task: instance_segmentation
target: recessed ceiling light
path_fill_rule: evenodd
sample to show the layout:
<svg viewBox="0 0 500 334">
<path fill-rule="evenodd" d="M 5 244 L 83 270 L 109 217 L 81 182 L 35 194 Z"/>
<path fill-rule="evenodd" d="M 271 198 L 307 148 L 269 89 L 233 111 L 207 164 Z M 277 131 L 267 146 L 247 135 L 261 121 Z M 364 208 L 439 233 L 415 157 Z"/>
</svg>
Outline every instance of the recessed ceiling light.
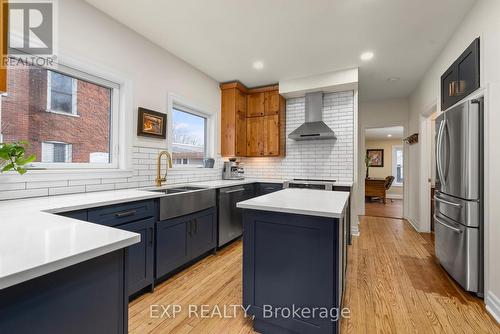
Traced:
<svg viewBox="0 0 500 334">
<path fill-rule="evenodd" d="M 262 61 L 254 61 L 252 65 L 254 69 L 258 70 L 262 70 L 264 67 L 264 65 Z"/>
<path fill-rule="evenodd" d="M 392 137 L 392 134 L 388 134 L 387 137 L 390 137 L 388 138 Z"/>
<path fill-rule="evenodd" d="M 393 77 L 386 79 L 390 82 L 400 81 L 399 80 L 401 79 L 398 77 Z"/>
<path fill-rule="evenodd" d="M 368 61 L 372 59 L 373 59 L 374 55 L 374 53 L 370 51 L 366 52 L 365 52 L 361 54 L 360 59 L 363 61 Z"/>
</svg>

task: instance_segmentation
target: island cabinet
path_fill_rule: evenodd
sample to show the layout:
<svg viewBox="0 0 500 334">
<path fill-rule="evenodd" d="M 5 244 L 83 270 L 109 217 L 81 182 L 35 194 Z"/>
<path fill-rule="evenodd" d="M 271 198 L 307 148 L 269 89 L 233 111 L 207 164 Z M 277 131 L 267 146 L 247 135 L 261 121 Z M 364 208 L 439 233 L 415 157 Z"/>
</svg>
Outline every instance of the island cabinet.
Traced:
<svg viewBox="0 0 500 334">
<path fill-rule="evenodd" d="M 315 334 L 324 333 L 338 333 L 340 320 L 335 316 L 340 310 L 344 283 L 342 250 L 343 246 L 343 214 L 338 218 L 333 218 L 269 211 L 244 209 L 243 261 L 243 305 L 249 306 L 248 313 L 254 316 L 254 330 L 261 333 Z M 318 312 L 311 314 L 312 309 L 329 311 L 327 316 Z M 305 313 L 294 314 L 293 309 L 306 309 Z"/>
<path fill-rule="evenodd" d="M 140 234 L 141 238 L 140 242 L 128 247 L 127 266 L 127 288 L 128 296 L 133 295 L 146 288 L 152 289 L 154 281 L 154 233 L 156 217 L 156 206 L 154 200 L 147 200 L 88 209 L 62 213 L 61 215 L 72 218 L 91 222 L 102 225 L 113 227 Z"/>
<path fill-rule="evenodd" d="M 216 208 L 215 207 L 198 212 L 175 218 L 157 222 L 156 249 L 156 278 L 161 279 L 165 278 L 171 273 L 203 255 L 209 251 L 214 250 L 217 244 L 217 231 Z"/>
<path fill-rule="evenodd" d="M 284 98 L 279 95 L 279 89 L 278 85 L 248 89 L 239 82 L 221 84 L 222 95 L 221 148 L 221 156 L 273 157 L 285 155 L 285 115 L 286 103 Z"/>
<path fill-rule="evenodd" d="M 128 309 L 126 263 L 126 249 L 121 249 L 26 281 L 16 285 L 0 290 L 0 333 L 30 334 L 34 333 L 41 334 L 124 334 L 128 332 Z"/>
</svg>

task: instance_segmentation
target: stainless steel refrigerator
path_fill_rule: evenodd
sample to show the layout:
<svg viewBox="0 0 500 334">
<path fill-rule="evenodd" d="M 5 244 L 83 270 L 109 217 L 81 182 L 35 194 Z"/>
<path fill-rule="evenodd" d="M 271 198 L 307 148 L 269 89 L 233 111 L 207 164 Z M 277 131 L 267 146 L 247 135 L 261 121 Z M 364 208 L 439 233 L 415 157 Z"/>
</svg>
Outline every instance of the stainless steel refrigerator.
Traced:
<svg viewBox="0 0 500 334">
<path fill-rule="evenodd" d="M 483 110 L 484 102 L 482 98 L 467 101 L 444 112 L 436 120 L 436 184 L 435 207 L 435 245 L 436 255 L 444 269 L 465 289 L 482 296 L 483 292 L 483 258 L 483 198 Z"/>
</svg>

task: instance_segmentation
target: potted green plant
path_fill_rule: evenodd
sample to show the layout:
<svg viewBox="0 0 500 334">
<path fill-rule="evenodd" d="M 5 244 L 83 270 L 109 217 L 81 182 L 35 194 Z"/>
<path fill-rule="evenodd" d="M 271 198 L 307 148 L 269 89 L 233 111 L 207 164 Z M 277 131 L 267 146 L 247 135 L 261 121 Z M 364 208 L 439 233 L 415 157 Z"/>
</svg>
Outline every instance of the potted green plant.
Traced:
<svg viewBox="0 0 500 334">
<path fill-rule="evenodd" d="M 366 155 L 365 156 L 366 175 L 367 180 L 369 177 L 369 168 L 371 165 L 371 160 L 368 154 Z"/>
<path fill-rule="evenodd" d="M 0 143 L 0 173 L 11 171 L 14 171 L 22 175 L 27 172 L 26 165 L 34 161 L 37 157 L 33 154 L 26 157 L 26 150 L 29 146 L 28 142 L 24 141 L 18 141 L 20 142 L 6 143 Z"/>
</svg>

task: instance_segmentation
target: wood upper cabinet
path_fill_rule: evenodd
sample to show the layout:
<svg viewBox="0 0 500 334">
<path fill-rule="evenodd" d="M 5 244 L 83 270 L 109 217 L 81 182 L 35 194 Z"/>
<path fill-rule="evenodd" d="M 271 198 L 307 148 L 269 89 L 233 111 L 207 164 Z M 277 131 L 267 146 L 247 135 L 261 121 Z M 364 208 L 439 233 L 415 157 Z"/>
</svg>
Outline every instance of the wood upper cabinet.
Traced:
<svg viewBox="0 0 500 334">
<path fill-rule="evenodd" d="M 238 82 L 221 84 L 222 96 L 221 141 L 221 154 L 226 157 L 241 156 L 255 157 L 272 156 L 285 156 L 285 99 L 279 95 L 278 85 L 248 89 Z"/>
<path fill-rule="evenodd" d="M 8 3 L 0 0 L 0 16 L 1 20 L 0 29 L 0 55 L 2 58 L 7 55 L 7 46 L 8 12 Z M 7 69 L 0 64 L 0 93 L 4 93 L 7 92 Z M 2 63 L 3 65 L 3 60 Z"/>
<path fill-rule="evenodd" d="M 246 96 L 245 92 L 242 92 L 239 87 L 236 86 L 224 89 L 222 85 L 222 101 L 221 124 L 221 155 L 229 157 L 242 156 L 246 156 L 246 128 L 247 130 L 246 121 L 247 109 Z"/>
<path fill-rule="evenodd" d="M 276 156 L 280 155 L 280 123 L 278 114 L 271 116 L 266 116 L 262 117 L 264 125 L 264 156 Z"/>
<path fill-rule="evenodd" d="M 265 92 L 265 115 L 278 115 L 280 112 L 280 96 L 278 90 L 274 90 L 274 91 Z"/>
<path fill-rule="evenodd" d="M 253 117 L 264 116 L 265 112 L 265 94 L 264 92 L 261 92 L 257 93 L 253 93 L 248 95 L 247 100 L 247 117 Z"/>
<path fill-rule="evenodd" d="M 265 148 L 265 133 L 266 135 L 264 117 L 249 117 L 247 120 L 247 156 L 253 157 L 264 156 Z"/>
</svg>

